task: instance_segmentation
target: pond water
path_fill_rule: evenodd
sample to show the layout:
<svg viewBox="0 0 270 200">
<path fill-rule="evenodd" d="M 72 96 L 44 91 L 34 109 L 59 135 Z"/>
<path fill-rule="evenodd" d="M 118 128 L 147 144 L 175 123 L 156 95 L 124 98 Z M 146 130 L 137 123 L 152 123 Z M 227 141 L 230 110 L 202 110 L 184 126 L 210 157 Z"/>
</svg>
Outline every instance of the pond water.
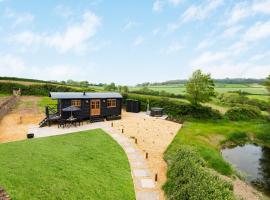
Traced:
<svg viewBox="0 0 270 200">
<path fill-rule="evenodd" d="M 266 194 L 266 195 L 270 196 L 270 148 L 258 146 L 251 144 L 245 144 L 247 145 L 223 149 L 222 154 L 225 160 L 232 164 L 237 170 L 244 174 L 245 180 Z"/>
</svg>

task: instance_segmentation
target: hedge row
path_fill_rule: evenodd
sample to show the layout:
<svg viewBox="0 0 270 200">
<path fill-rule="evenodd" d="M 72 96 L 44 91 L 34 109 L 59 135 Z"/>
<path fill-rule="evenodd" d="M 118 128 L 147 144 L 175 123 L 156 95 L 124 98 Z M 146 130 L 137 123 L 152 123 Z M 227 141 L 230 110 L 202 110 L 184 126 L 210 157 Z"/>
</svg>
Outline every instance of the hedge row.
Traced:
<svg viewBox="0 0 270 200">
<path fill-rule="evenodd" d="M 218 98 L 221 102 L 230 106 L 245 105 L 249 105 L 258 107 L 260 110 L 265 111 L 269 109 L 270 107 L 270 103 L 265 101 L 256 99 L 252 99 L 244 95 L 241 95 L 237 93 L 224 93 L 220 95 L 219 94 Z"/>
<path fill-rule="evenodd" d="M 213 200 L 211 199 L 220 200 L 232 200 L 236 199 L 233 194 L 233 185 L 230 183 L 223 180 L 219 177 L 217 175 L 213 175 L 206 167 L 206 163 L 192 147 L 187 145 L 183 145 L 173 156 L 169 158 L 165 158 L 168 164 L 167 181 L 163 187 L 166 194 L 168 200 L 179 200 L 198 199 Z"/>
<path fill-rule="evenodd" d="M 163 90 L 162 91 L 158 91 L 149 89 L 145 90 L 143 89 L 138 90 L 130 91 L 130 93 L 138 94 L 147 95 L 158 96 L 163 97 L 176 98 L 185 99 L 185 95 L 179 94 L 170 93 Z"/>
<path fill-rule="evenodd" d="M 259 119 L 263 116 L 261 116 L 261 111 L 257 108 L 259 107 L 247 105 L 240 105 L 242 106 L 237 106 L 233 107 L 226 112 L 225 115 L 227 118 L 233 121 L 248 120 Z"/>
<path fill-rule="evenodd" d="M 94 89 L 90 88 L 76 88 L 67 86 L 52 84 L 36 84 L 30 85 L 28 86 L 16 83 L 0 83 L 0 93 L 11 94 L 12 94 L 13 89 L 18 89 L 19 87 L 22 91 L 22 95 L 31 95 L 44 96 L 48 96 L 49 92 L 81 92 L 86 91 L 88 92 L 95 91 Z"/>
<path fill-rule="evenodd" d="M 192 105 L 189 103 L 183 102 L 176 100 L 172 100 L 168 98 L 143 95 L 133 94 L 125 94 L 127 95 L 123 95 L 125 100 L 126 99 L 135 99 L 140 101 L 141 103 L 141 110 L 145 111 L 147 108 L 148 101 L 151 108 L 152 107 L 162 107 L 167 115 L 175 119 L 186 119 L 190 118 L 201 119 L 219 119 L 223 118 L 219 111 L 213 109 L 209 107 L 201 106 L 196 106 Z"/>
</svg>

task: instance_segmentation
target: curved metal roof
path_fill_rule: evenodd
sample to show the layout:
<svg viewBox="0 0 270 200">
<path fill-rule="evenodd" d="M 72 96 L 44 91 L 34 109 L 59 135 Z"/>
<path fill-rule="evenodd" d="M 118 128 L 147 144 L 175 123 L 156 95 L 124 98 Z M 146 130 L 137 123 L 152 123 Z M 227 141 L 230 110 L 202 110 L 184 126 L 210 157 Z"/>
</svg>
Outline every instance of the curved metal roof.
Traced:
<svg viewBox="0 0 270 200">
<path fill-rule="evenodd" d="M 53 99 L 85 99 L 102 98 L 122 98 L 122 95 L 120 93 L 112 92 L 77 92 L 50 92 L 50 97 Z"/>
</svg>

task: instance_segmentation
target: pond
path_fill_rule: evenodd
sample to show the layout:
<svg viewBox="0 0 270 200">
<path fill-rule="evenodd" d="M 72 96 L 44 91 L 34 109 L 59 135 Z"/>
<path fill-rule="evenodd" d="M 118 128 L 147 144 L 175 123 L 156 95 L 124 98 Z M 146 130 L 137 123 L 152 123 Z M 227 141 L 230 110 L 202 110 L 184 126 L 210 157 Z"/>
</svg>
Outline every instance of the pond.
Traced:
<svg viewBox="0 0 270 200">
<path fill-rule="evenodd" d="M 247 144 L 243 146 L 238 146 L 231 148 L 227 148 L 222 150 L 222 154 L 225 160 L 232 164 L 237 170 L 244 174 L 245 180 L 263 192 L 270 197 L 270 148 L 264 147 L 259 146 L 251 144 Z"/>
</svg>

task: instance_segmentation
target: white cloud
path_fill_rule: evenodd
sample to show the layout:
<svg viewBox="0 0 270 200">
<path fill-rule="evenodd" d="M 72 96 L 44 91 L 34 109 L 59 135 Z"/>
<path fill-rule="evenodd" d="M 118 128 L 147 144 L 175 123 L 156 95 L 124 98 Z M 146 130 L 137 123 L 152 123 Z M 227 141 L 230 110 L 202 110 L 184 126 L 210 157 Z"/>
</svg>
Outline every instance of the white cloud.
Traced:
<svg viewBox="0 0 270 200">
<path fill-rule="evenodd" d="M 4 15 L 6 18 L 14 20 L 12 24 L 14 26 L 16 26 L 27 23 L 31 23 L 34 19 L 34 16 L 32 14 L 28 13 L 17 13 L 10 9 L 6 9 Z"/>
<path fill-rule="evenodd" d="M 182 23 L 185 23 L 190 21 L 203 20 L 213 13 L 213 11 L 214 11 L 223 4 L 224 0 L 209 0 L 204 4 L 196 5 L 192 5 L 187 9 L 184 12 L 177 21 L 170 23 L 168 23 L 167 27 L 167 31 L 172 32 L 176 30 L 180 27 Z"/>
<path fill-rule="evenodd" d="M 257 54 L 251 57 L 250 60 L 250 61 L 257 62 L 255 61 L 267 60 L 265 59 L 270 60 L 270 51 L 267 52 L 259 54 Z"/>
<path fill-rule="evenodd" d="M 209 16 L 212 12 L 223 4 L 223 0 L 208 0 L 206 4 L 204 5 L 193 5 L 188 8 L 182 15 L 182 22 L 186 22 L 194 20 L 202 20 Z"/>
<path fill-rule="evenodd" d="M 270 14 L 270 0 L 257 0 L 259 1 L 254 1 L 250 3 L 246 2 L 241 2 L 235 5 L 230 13 L 229 18 L 227 22 L 227 25 L 232 25 L 237 23 L 249 17 L 259 14 Z"/>
<path fill-rule="evenodd" d="M 22 59 L 11 54 L 3 54 L 5 55 L 0 55 L 0 74 L 4 76 L 15 76 L 19 73 L 23 72 L 26 69 L 24 61 Z"/>
<path fill-rule="evenodd" d="M 258 1 L 254 2 L 253 7 L 252 6 L 253 11 L 257 13 L 270 14 L 270 0 L 264 0 L 262 1 Z"/>
<path fill-rule="evenodd" d="M 141 24 L 135 21 L 131 21 L 131 20 L 127 22 L 122 29 L 124 31 L 129 30 L 133 28 L 137 27 Z"/>
<path fill-rule="evenodd" d="M 192 66 L 199 67 L 204 67 L 206 66 L 215 64 L 221 61 L 222 60 L 226 59 L 230 54 L 229 53 L 225 51 L 226 52 L 213 52 L 209 51 L 202 54 L 197 58 L 193 61 L 191 63 Z"/>
<path fill-rule="evenodd" d="M 174 42 L 170 44 L 163 52 L 166 54 L 171 54 L 177 52 L 178 52 L 182 49 L 185 48 L 178 42 Z"/>
<path fill-rule="evenodd" d="M 244 27 L 239 25 L 240 26 L 232 26 L 226 29 L 225 30 L 222 35 L 223 38 L 231 38 L 241 31 Z"/>
<path fill-rule="evenodd" d="M 190 66 L 193 70 L 197 69 L 201 69 L 207 73 L 211 73 L 213 77 L 218 78 L 223 78 L 227 77 L 234 78 L 245 78 L 249 77 L 258 78 L 262 78 L 266 76 L 266 74 L 269 74 L 270 68 L 270 64 L 259 64 L 255 62 L 248 62 L 234 61 L 233 52 L 227 51 L 221 51 L 219 52 L 207 52 L 202 54 L 197 58 L 194 59 L 194 61 L 190 62 Z"/>
<path fill-rule="evenodd" d="M 198 44 L 198 45 L 196 49 L 199 50 L 204 49 L 212 45 L 213 43 L 213 39 L 211 38 L 207 38 L 203 40 Z"/>
<path fill-rule="evenodd" d="M 183 0 L 168 0 L 168 2 L 174 6 L 176 6 L 180 4 Z"/>
<path fill-rule="evenodd" d="M 73 15 L 73 11 L 68 7 L 60 4 L 61 5 L 57 5 L 54 10 L 56 14 L 62 17 L 67 18 Z"/>
<path fill-rule="evenodd" d="M 163 1 L 159 0 L 155 0 L 154 4 L 153 2 L 153 8 L 152 6 L 153 11 L 157 12 L 161 12 L 163 8 L 163 3 L 164 5 Z"/>
<path fill-rule="evenodd" d="M 160 31 L 160 30 L 161 29 L 157 28 L 152 31 L 152 32 L 155 37 Z"/>
<path fill-rule="evenodd" d="M 90 11 L 86 11 L 82 17 L 82 22 L 80 23 L 69 25 L 63 32 L 45 33 L 35 33 L 30 31 L 26 31 L 10 36 L 9 41 L 21 44 L 30 46 L 31 45 L 42 45 L 54 48 L 61 53 L 65 53 L 69 51 L 83 52 L 88 49 L 87 43 L 96 33 L 97 29 L 101 24 L 100 18 Z"/>
<path fill-rule="evenodd" d="M 270 21 L 265 21 L 267 22 L 258 22 L 247 30 L 243 38 L 246 41 L 256 41 L 261 39 L 268 38 L 270 37 Z"/>
<path fill-rule="evenodd" d="M 137 36 L 133 42 L 134 47 L 135 46 L 138 46 L 142 44 L 144 41 L 144 37 L 140 36 Z"/>
</svg>

